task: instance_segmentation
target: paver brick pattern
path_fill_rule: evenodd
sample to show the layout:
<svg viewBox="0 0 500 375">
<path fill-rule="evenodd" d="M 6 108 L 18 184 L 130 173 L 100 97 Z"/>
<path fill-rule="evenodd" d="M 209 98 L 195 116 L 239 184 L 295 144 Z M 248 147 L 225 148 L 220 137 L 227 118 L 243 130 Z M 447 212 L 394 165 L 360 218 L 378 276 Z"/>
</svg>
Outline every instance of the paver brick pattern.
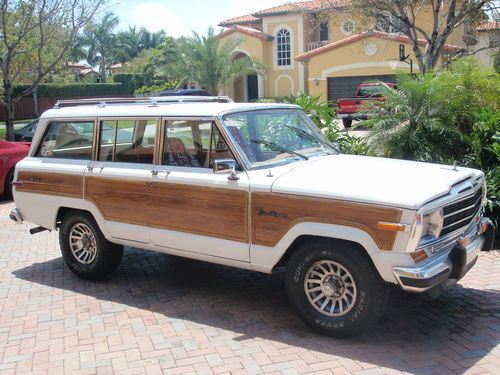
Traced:
<svg viewBox="0 0 500 375">
<path fill-rule="evenodd" d="M 310 331 L 289 308 L 284 291 L 283 272 L 268 275 L 183 259 L 161 254 L 126 248 L 122 264 L 111 279 L 101 282 L 84 281 L 74 276 L 64 264 L 59 251 L 57 232 L 29 235 L 30 224 L 17 225 L 9 221 L 7 214 L 14 205 L 10 202 L 0 202 L 0 374 L 22 373 L 51 374 L 252 374 L 397 374 L 404 373 L 427 374 L 500 374 L 500 256 L 498 252 L 482 253 L 475 268 L 462 280 L 438 299 L 423 295 L 410 295 L 396 290 L 392 292 L 387 310 L 382 320 L 359 337 L 341 340 L 321 336 Z"/>
</svg>

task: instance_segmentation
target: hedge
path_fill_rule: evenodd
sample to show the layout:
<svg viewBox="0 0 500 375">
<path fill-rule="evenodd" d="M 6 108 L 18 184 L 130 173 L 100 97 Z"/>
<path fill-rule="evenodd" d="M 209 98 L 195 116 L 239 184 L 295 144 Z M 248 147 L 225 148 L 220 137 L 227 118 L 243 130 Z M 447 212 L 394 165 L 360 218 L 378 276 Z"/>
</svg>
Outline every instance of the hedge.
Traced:
<svg viewBox="0 0 500 375">
<path fill-rule="evenodd" d="M 140 87 L 144 86 L 145 82 L 145 78 L 143 75 L 130 73 L 119 73 L 113 75 L 113 81 L 116 83 L 121 83 L 123 86 L 123 90 L 128 94 L 132 94 Z"/>
<path fill-rule="evenodd" d="M 58 97 L 62 98 L 67 97 L 94 96 L 94 97 L 114 95 L 122 95 L 131 93 L 126 86 L 119 83 L 77 83 L 73 84 L 40 84 L 38 91 L 38 97 Z M 31 86 L 27 85 L 16 85 L 14 88 L 14 95 L 17 95 Z"/>
</svg>

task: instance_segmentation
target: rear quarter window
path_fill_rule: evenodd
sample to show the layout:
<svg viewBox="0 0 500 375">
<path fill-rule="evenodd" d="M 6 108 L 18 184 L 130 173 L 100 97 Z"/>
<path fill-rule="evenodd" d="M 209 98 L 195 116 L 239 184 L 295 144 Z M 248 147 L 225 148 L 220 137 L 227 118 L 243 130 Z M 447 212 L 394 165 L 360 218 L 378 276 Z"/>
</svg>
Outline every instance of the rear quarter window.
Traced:
<svg viewBox="0 0 500 375">
<path fill-rule="evenodd" d="M 78 122 L 51 122 L 47 127 L 40 145 L 35 156 L 45 158 L 61 158 L 68 159 L 91 160 L 92 156 L 92 148 L 94 129 L 95 123 L 90 121 L 86 122 L 76 121 Z"/>
</svg>

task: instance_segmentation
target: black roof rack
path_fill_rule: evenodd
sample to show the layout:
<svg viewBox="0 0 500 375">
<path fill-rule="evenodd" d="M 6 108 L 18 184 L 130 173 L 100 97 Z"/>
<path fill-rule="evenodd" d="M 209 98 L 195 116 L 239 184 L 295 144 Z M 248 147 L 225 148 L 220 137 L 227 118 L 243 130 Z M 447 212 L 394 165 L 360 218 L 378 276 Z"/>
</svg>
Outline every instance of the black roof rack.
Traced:
<svg viewBox="0 0 500 375">
<path fill-rule="evenodd" d="M 78 99 L 58 100 L 53 108 L 56 109 L 66 106 L 85 105 L 97 105 L 100 107 L 105 107 L 111 104 L 147 104 L 153 107 L 157 106 L 158 104 L 179 103 L 232 103 L 233 101 L 230 97 L 224 96 L 166 96 L 164 97 L 144 97 L 122 98 L 100 98 Z"/>
</svg>

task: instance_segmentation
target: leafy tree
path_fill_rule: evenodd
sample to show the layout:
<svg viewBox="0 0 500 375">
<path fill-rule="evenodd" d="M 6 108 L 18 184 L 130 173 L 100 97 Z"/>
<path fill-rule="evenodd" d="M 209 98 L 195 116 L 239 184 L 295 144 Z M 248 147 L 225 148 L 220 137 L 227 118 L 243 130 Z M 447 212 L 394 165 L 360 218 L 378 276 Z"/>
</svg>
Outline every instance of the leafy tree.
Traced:
<svg viewBox="0 0 500 375">
<path fill-rule="evenodd" d="M 420 72 L 427 72 L 433 69 L 438 64 L 445 45 L 449 37 L 454 31 L 463 26 L 470 30 L 472 25 L 485 17 L 485 12 L 497 9 L 497 0 L 353 0 L 352 5 L 355 11 L 364 15 L 380 26 L 392 29 L 408 37 L 419 66 Z M 432 10 L 431 27 L 417 23 L 417 18 L 423 12 L 425 7 Z M 419 43 L 419 39 L 425 40 L 427 44 L 423 47 Z"/>
<path fill-rule="evenodd" d="M 32 0 L 14 1 L 2 0 L 0 12 L 0 72 L 2 83 L 0 90 L 0 105 L 4 107 L 6 112 L 6 127 L 8 140 L 13 140 L 14 112 L 16 103 L 23 97 L 35 93 L 39 85 L 47 76 L 55 72 L 73 45 L 78 33 L 92 18 L 103 4 L 104 0 Z M 18 93 L 14 93 L 14 86 L 21 83 L 28 84 L 27 88 Z"/>
<path fill-rule="evenodd" d="M 201 36 L 194 32 L 192 38 L 186 38 L 180 41 L 180 59 L 177 64 L 177 71 L 183 82 L 189 81 L 193 81 L 214 95 L 217 95 L 225 84 L 231 82 L 244 75 L 262 71 L 262 65 L 251 58 L 247 56 L 238 59 L 234 59 L 233 52 L 240 43 L 236 40 L 231 40 L 221 44 L 220 38 L 215 33 L 214 28 L 210 27 L 206 36 Z"/>
</svg>

